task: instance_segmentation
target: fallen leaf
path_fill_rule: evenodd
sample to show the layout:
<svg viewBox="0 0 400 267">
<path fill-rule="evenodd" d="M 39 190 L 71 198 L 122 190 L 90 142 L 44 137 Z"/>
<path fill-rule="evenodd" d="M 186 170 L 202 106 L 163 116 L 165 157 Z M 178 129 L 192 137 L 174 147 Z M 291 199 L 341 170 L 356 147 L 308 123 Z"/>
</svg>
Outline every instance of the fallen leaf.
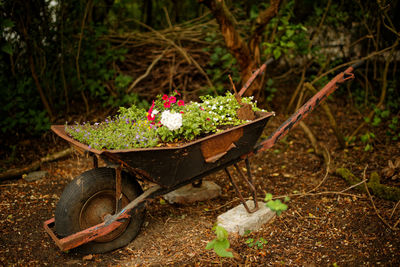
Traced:
<svg viewBox="0 0 400 267">
<path fill-rule="evenodd" d="M 84 261 L 88 261 L 93 260 L 93 255 L 91 254 L 89 254 L 87 255 L 82 258 Z"/>
</svg>

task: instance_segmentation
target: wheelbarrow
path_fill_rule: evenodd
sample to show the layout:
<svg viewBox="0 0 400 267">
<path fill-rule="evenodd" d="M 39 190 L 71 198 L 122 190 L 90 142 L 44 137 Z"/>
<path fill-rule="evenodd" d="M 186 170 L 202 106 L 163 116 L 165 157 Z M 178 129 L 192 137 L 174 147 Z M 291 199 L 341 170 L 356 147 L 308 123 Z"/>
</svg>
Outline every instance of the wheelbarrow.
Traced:
<svg viewBox="0 0 400 267">
<path fill-rule="evenodd" d="M 337 89 L 338 85 L 346 81 L 354 78 L 353 70 L 363 62 L 361 62 L 349 67 L 335 77 L 291 116 L 274 132 L 266 139 L 258 141 L 269 119 L 276 114 L 272 112 L 257 112 L 256 118 L 252 121 L 194 141 L 178 147 L 161 147 L 119 150 L 96 150 L 69 137 L 64 129 L 65 125 L 55 125 L 51 127 L 52 131 L 68 142 L 77 150 L 93 157 L 94 168 L 81 174 L 70 182 L 64 190 L 56 207 L 55 217 L 44 222 L 44 228 L 62 251 L 66 251 L 75 248 L 82 253 L 104 253 L 127 245 L 137 236 L 144 220 L 146 202 L 156 197 L 167 193 L 191 183 L 195 186 L 199 186 L 203 177 L 220 170 L 224 170 L 247 211 L 252 212 L 258 209 L 256 192 L 251 174 L 250 157 L 272 147 L 303 119 L 308 115 L 333 92 Z M 254 208 L 250 209 L 246 204 L 243 197 L 229 171 L 228 167 L 233 165 L 240 176 L 248 185 L 254 201 Z M 266 67 L 272 60 L 268 60 L 254 73 L 238 93 L 241 97 L 257 76 L 264 71 Z M 242 173 L 237 164 L 242 161 L 246 163 L 247 174 Z M 99 157 L 107 163 L 107 167 L 98 167 Z M 146 191 L 142 189 L 138 181 L 146 185 Z"/>
</svg>

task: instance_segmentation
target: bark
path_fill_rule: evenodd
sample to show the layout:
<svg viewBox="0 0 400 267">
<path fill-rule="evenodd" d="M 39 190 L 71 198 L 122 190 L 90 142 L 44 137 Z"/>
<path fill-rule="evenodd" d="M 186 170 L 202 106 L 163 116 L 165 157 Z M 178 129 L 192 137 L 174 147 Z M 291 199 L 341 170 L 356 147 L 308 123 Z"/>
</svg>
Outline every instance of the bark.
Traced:
<svg viewBox="0 0 400 267">
<path fill-rule="evenodd" d="M 241 38 L 237 29 L 237 24 L 235 19 L 225 4 L 224 0 L 199 0 L 210 9 L 219 24 L 226 46 L 231 54 L 236 58 L 239 65 L 241 77 L 243 83 L 247 81 L 257 67 L 260 61 L 260 54 L 259 47 L 264 29 L 271 19 L 277 14 L 281 0 L 271 0 L 271 4 L 269 8 L 260 13 L 258 18 L 256 20 L 256 25 L 254 30 L 248 43 L 247 43 Z M 251 87 L 246 91 L 245 95 L 251 95 L 258 96 L 261 89 L 261 84 L 260 80 L 255 80 Z"/>
</svg>

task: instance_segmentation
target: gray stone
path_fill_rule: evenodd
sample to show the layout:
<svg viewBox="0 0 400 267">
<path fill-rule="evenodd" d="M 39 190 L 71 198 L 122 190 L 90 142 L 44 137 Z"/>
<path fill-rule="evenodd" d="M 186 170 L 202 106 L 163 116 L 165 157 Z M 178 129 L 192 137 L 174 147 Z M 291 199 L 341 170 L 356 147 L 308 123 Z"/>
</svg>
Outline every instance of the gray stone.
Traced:
<svg viewBox="0 0 400 267">
<path fill-rule="evenodd" d="M 259 210 L 253 213 L 248 213 L 242 204 L 241 204 L 230 210 L 218 216 L 217 221 L 218 224 L 226 229 L 228 233 L 236 233 L 243 236 L 246 230 L 255 231 L 259 229 L 259 228 L 270 220 L 275 216 L 275 212 L 271 211 L 263 202 L 258 202 Z M 252 200 L 248 200 L 246 203 L 251 210 L 254 206 L 254 202 Z"/>
<path fill-rule="evenodd" d="M 23 176 L 23 179 L 28 182 L 36 181 L 41 179 L 47 176 L 48 172 L 46 171 L 35 171 Z"/>
<path fill-rule="evenodd" d="M 211 199 L 218 197 L 221 193 L 221 189 L 218 185 L 213 182 L 209 181 L 203 181 L 201 187 L 194 187 L 190 184 L 184 186 L 163 196 L 165 200 L 166 200 L 170 203 L 178 203 L 182 204 L 187 203 L 192 203 L 198 201 L 203 201 Z"/>
</svg>

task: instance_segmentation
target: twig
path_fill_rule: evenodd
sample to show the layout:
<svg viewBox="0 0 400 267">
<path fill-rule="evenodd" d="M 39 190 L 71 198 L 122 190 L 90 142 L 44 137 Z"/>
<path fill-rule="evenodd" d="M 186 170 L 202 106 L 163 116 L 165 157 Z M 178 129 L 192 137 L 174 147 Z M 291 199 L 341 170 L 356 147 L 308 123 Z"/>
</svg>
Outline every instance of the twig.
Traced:
<svg viewBox="0 0 400 267">
<path fill-rule="evenodd" d="M 326 152 L 327 158 L 326 167 L 326 171 L 325 175 L 321 181 L 316 187 L 306 193 L 310 193 L 314 191 L 320 187 L 325 181 L 327 178 L 329 173 L 331 160 L 330 155 L 326 148 L 324 148 Z"/>
<path fill-rule="evenodd" d="M 193 63 L 192 62 L 186 51 L 185 51 L 172 40 L 168 38 L 160 32 L 145 24 L 139 21 L 135 20 L 132 21 L 134 21 L 140 25 L 148 29 L 153 32 L 158 36 L 169 43 L 177 49 L 182 54 L 189 64 Z"/>
<path fill-rule="evenodd" d="M 389 218 L 393 218 L 391 217 L 393 216 L 395 211 L 396 211 L 397 207 L 400 203 L 400 201 L 398 201 L 393 209 L 391 214 Z"/>
<path fill-rule="evenodd" d="M 88 1 L 86 5 L 84 15 L 82 19 L 81 27 L 81 31 L 80 31 L 78 44 L 77 53 L 75 59 L 76 68 L 77 72 L 77 77 L 79 82 L 81 82 L 80 72 L 79 61 L 81 46 L 83 37 L 83 33 L 86 20 L 89 8 L 90 4 L 91 6 L 92 1 Z M 81 94 L 81 95 L 84 101 L 86 110 L 86 113 L 89 114 L 89 105 L 86 97 L 82 89 Z"/>
<path fill-rule="evenodd" d="M 146 72 L 135 80 L 129 87 L 126 91 L 126 93 L 131 93 L 131 92 L 133 89 L 138 83 L 149 75 L 152 69 L 155 65 L 164 55 L 168 50 L 169 49 L 169 45 L 158 57 L 153 60 L 151 64 L 150 64 L 146 70 Z"/>
<path fill-rule="evenodd" d="M 362 180 L 362 181 L 353 185 L 352 185 L 349 187 L 339 192 L 344 192 L 349 190 L 362 184 L 367 182 L 367 180 Z"/>
<path fill-rule="evenodd" d="M 390 50 L 395 48 L 398 44 L 399 43 L 396 43 L 391 46 L 385 48 L 379 51 L 375 52 L 372 53 L 360 59 L 353 60 L 349 62 L 339 65 L 325 72 L 314 79 L 311 83 L 312 84 L 314 84 L 322 78 L 331 73 L 337 71 L 337 70 L 348 66 L 361 61 L 364 60 L 366 60 L 375 56 L 380 55 Z"/>
</svg>

